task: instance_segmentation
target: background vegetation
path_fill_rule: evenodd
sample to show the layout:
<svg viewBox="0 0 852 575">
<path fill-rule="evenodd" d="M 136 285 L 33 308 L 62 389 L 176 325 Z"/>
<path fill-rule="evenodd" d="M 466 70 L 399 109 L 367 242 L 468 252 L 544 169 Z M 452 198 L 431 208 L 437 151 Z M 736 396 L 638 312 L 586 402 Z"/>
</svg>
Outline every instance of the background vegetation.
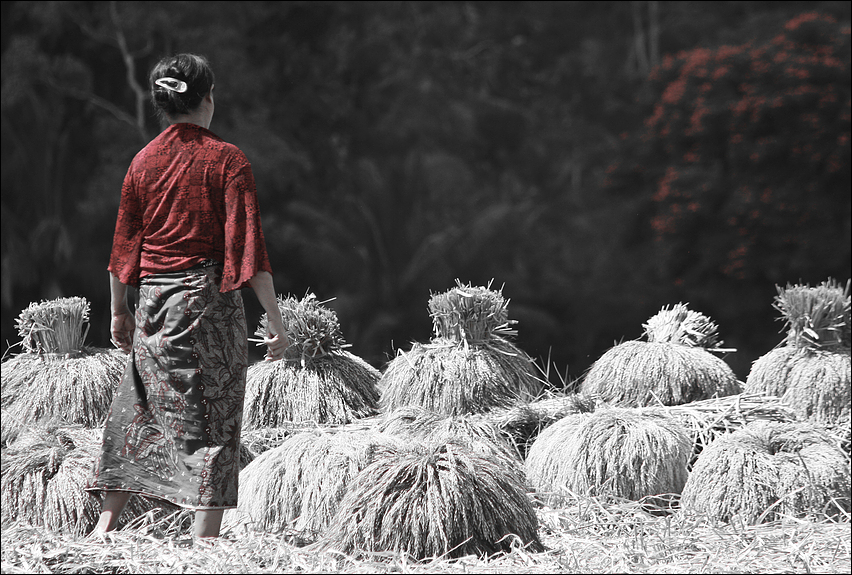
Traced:
<svg viewBox="0 0 852 575">
<path fill-rule="evenodd" d="M 776 285 L 850 278 L 850 2 L 122 2 L 3 2 L 2 7 L 2 180 L 2 339 L 15 344 L 14 317 L 32 301 L 79 294 L 92 302 L 91 344 L 108 346 L 107 264 L 122 179 L 132 157 L 160 130 L 146 97 L 146 73 L 161 56 L 182 50 L 206 54 L 217 72 L 214 132 L 240 147 L 253 163 L 278 293 L 302 296 L 309 290 L 332 302 L 352 351 L 380 368 L 398 349 L 431 336 L 427 299 L 460 281 L 501 286 L 519 330 L 518 346 L 573 381 L 616 341 L 639 338 L 643 323 L 663 306 L 683 301 L 716 321 L 726 345 L 740 350 L 726 359 L 743 380 L 752 362 L 782 340 L 772 303 Z M 246 296 L 250 324 L 262 313 L 253 295 Z"/>
</svg>

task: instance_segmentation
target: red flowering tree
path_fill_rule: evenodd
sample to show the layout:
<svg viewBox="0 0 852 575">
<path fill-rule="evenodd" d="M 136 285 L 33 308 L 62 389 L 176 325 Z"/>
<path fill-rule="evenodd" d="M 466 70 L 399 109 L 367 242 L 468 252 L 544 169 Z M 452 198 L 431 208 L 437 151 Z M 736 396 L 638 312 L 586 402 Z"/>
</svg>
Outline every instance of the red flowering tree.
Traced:
<svg viewBox="0 0 852 575">
<path fill-rule="evenodd" d="M 710 276 L 739 280 L 795 281 L 811 274 L 848 273 L 850 257 L 850 26 L 823 14 L 805 13 L 787 22 L 771 39 L 712 49 L 700 48 L 665 57 L 651 77 L 660 95 L 640 134 L 623 137 L 630 150 L 627 161 L 609 167 L 608 187 L 626 194 L 644 193 L 647 237 L 654 238 L 665 274 L 677 283 L 706 280 Z"/>
</svg>

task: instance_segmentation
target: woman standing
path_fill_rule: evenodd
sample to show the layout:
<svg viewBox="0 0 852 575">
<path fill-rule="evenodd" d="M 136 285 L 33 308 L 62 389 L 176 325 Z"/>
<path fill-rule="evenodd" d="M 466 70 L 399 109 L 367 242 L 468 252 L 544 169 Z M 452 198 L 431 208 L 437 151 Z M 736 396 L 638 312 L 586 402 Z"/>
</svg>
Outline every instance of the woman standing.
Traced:
<svg viewBox="0 0 852 575">
<path fill-rule="evenodd" d="M 214 112 L 213 73 L 205 58 L 190 53 L 161 59 L 149 77 L 154 108 L 171 124 L 134 157 L 124 181 L 110 260 L 111 332 L 113 344 L 132 355 L 117 391 L 104 430 L 102 452 L 87 490 L 106 493 L 96 531 L 103 532 L 115 529 L 120 513 L 133 493 L 164 499 L 181 507 L 195 509 L 195 536 L 218 536 L 224 509 L 237 506 L 239 445 L 248 358 L 247 327 L 240 288 L 251 286 L 269 317 L 266 360 L 280 360 L 289 342 L 277 303 L 250 164 L 243 153 L 208 130 Z M 139 301 L 134 317 L 127 304 L 127 286 L 139 287 Z"/>
</svg>

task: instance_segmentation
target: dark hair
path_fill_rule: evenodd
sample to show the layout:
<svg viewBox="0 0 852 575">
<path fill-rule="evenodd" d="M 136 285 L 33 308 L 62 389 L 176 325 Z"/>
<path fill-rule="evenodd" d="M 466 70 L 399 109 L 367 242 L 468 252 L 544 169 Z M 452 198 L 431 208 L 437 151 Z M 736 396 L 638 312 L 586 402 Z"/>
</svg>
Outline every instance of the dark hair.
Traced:
<svg viewBox="0 0 852 575">
<path fill-rule="evenodd" d="M 160 116 L 172 116 L 189 113 L 197 108 L 204 97 L 208 94 L 214 83 L 214 76 L 208 60 L 203 56 L 187 53 L 183 53 L 161 59 L 149 74 L 149 86 L 154 106 Z M 187 83 L 187 90 L 181 93 L 156 84 L 156 79 L 171 78 Z"/>
</svg>

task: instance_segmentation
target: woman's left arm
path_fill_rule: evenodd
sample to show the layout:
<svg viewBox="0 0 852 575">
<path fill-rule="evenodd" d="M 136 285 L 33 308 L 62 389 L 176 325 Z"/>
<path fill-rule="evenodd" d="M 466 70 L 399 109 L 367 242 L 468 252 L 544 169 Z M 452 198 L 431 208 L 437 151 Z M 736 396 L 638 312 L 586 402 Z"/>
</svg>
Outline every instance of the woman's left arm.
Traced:
<svg viewBox="0 0 852 575">
<path fill-rule="evenodd" d="M 112 272 L 109 272 L 110 276 L 110 304 L 111 316 L 110 326 L 111 342 L 118 348 L 127 353 L 131 350 L 132 342 L 136 324 L 134 316 L 127 303 L 127 298 L 128 286 L 120 281 Z"/>
</svg>

